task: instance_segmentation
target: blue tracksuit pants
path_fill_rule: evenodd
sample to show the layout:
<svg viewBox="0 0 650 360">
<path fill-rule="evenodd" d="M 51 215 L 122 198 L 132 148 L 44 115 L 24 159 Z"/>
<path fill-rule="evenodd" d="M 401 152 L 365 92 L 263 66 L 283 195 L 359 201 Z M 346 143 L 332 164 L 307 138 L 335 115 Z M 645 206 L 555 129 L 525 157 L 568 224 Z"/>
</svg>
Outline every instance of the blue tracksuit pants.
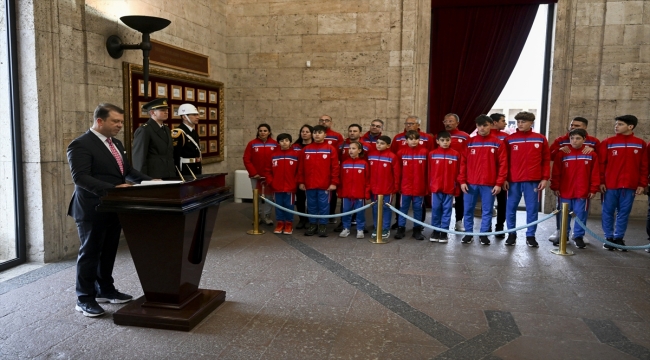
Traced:
<svg viewBox="0 0 650 360">
<path fill-rule="evenodd" d="M 308 213 L 312 215 L 329 215 L 329 206 L 330 193 L 328 190 L 316 189 L 307 189 L 306 192 Z M 328 220 L 327 218 L 316 218 L 310 217 L 309 220 L 310 224 L 327 224 Z"/>
<path fill-rule="evenodd" d="M 526 223 L 530 223 L 538 220 L 539 201 L 537 188 L 539 185 L 539 181 L 531 181 L 529 182 L 512 182 L 509 186 L 506 209 L 506 220 L 508 229 L 514 229 L 516 226 L 516 216 L 517 208 L 523 193 L 526 209 Z M 535 236 L 537 225 L 527 227 L 526 236 Z"/>
<path fill-rule="evenodd" d="M 431 196 L 432 211 L 431 212 L 431 224 L 432 226 L 444 229 L 449 229 L 451 218 L 452 209 L 454 197 L 453 195 L 450 195 L 439 192 L 440 193 L 433 193 Z"/>
<path fill-rule="evenodd" d="M 424 196 L 417 196 L 401 195 L 401 202 L 400 211 L 407 214 L 411 203 L 413 204 L 413 218 L 420 220 L 422 219 L 423 206 Z M 399 216 L 398 222 L 398 226 L 404 227 L 406 224 L 406 220 L 403 216 Z M 421 227 L 420 225 L 414 224 L 414 227 Z"/>
<path fill-rule="evenodd" d="M 574 213 L 578 219 L 580 219 L 586 226 L 588 215 L 589 203 L 590 203 L 588 199 L 573 199 L 559 198 L 561 209 L 561 204 L 565 203 L 569 203 L 569 211 Z M 574 229 L 573 231 L 574 237 L 583 237 L 585 234 L 585 229 L 584 229 L 574 221 Z M 571 217 L 569 217 L 569 223 L 567 235 L 567 238 L 570 238 L 570 232 L 571 227 L 570 223 Z"/>
<path fill-rule="evenodd" d="M 355 199 L 343 198 L 342 201 L 343 208 L 342 212 L 348 212 L 353 210 L 358 209 L 364 206 L 364 199 Z M 356 224 L 357 230 L 363 230 L 365 227 L 365 211 L 360 211 L 356 213 L 357 226 Z M 343 228 L 349 230 L 351 227 L 351 223 L 352 215 L 344 215 L 342 219 Z"/>
<path fill-rule="evenodd" d="M 295 201 L 294 193 L 288 192 L 275 192 L 274 194 L 275 198 L 275 202 L 280 206 L 293 210 Z M 280 209 L 276 207 L 276 220 L 278 221 L 293 222 L 293 214 Z"/>
<path fill-rule="evenodd" d="M 382 230 L 390 229 L 390 220 L 392 212 L 388 206 L 384 204 L 383 209 Z M 373 220 L 373 224 L 377 229 L 377 217 L 378 203 L 372 205 Z M 384 203 L 391 203 L 391 194 L 384 194 Z M 371 201 L 377 201 L 377 195 L 372 194 Z"/>
<path fill-rule="evenodd" d="M 623 239 L 627 228 L 629 216 L 631 211 L 635 195 L 635 190 L 631 189 L 607 189 L 604 195 L 604 201 L 602 205 L 602 226 L 606 239 Z"/>
<path fill-rule="evenodd" d="M 493 186 L 467 184 L 468 186 L 468 193 L 464 194 L 464 217 L 463 215 L 464 226 L 467 232 L 473 232 L 474 224 L 474 209 L 480 196 L 482 205 L 482 217 L 480 229 L 481 232 L 485 232 L 489 231 L 491 225 L 492 211 L 494 204 L 495 197 L 491 193 Z"/>
</svg>

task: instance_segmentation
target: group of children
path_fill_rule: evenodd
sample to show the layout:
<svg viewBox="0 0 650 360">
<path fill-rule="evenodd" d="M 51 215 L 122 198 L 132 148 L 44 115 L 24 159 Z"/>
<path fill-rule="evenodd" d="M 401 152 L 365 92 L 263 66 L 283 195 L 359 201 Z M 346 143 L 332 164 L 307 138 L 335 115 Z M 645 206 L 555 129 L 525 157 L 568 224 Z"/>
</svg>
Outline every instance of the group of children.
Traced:
<svg viewBox="0 0 650 360">
<path fill-rule="evenodd" d="M 319 124 L 313 128 L 313 142 L 303 148 L 293 147 L 291 135 L 284 133 L 277 136 L 278 146 L 272 153 L 266 170 L 267 184 L 275 192 L 275 203 L 293 210 L 296 187 L 306 192 L 308 213 L 312 215 L 328 215 L 330 211 L 330 195 L 335 189 L 342 200 L 343 214 L 363 207 L 366 200 L 376 201 L 383 194 L 385 203 L 390 203 L 395 194 L 400 193 L 399 210 L 405 214 L 412 206 L 414 219 L 424 219 L 424 197 L 431 196 L 431 225 L 438 228 L 449 229 L 454 198 L 464 192 L 464 227 L 471 233 L 474 228 L 474 208 L 480 198 L 482 206 L 480 232 L 490 232 L 495 195 L 507 190 L 506 219 L 508 230 L 516 227 L 516 213 L 522 195 L 526 204 L 527 223 L 536 222 L 541 192 L 551 181 L 550 188 L 558 198 L 558 204 L 565 203 L 586 224 L 590 199 L 598 192 L 603 193 L 603 230 L 608 241 L 622 245 L 634 195 L 642 194 L 648 184 L 648 155 L 645 142 L 632 135 L 638 121 L 633 115 L 617 116 L 615 124 L 616 135 L 601 142 L 586 133 L 586 118 L 583 126 L 576 125 L 567 135 L 559 138 L 550 146 L 544 136 L 532 131 L 535 116 L 527 111 L 516 115 L 517 131 L 510 135 L 492 128 L 495 116 L 480 115 L 476 120 L 477 136 L 459 140 L 447 131 L 440 132 L 433 138 L 417 130 L 405 131 L 401 146 L 391 148 L 391 138 L 383 134 L 373 144 L 360 140 L 347 143 L 339 149 L 325 141 L 328 128 Z M 377 219 L 378 203 L 372 206 L 374 231 L 371 236 L 376 237 L 377 222 L 382 221 L 382 238 L 389 238 L 391 211 L 384 203 L 383 219 Z M 292 214 L 277 208 L 275 233 L 292 233 Z M 327 218 L 310 217 L 305 235 L 327 236 Z M 365 219 L 364 211 L 356 212 L 356 238 L 364 238 Z M 535 225 L 527 227 L 526 244 L 532 247 L 538 246 Z M 576 247 L 584 248 L 584 228 L 576 225 L 573 234 Z M 345 238 L 351 234 L 351 215 L 342 216 L 343 231 L 338 235 Z M 442 231 L 433 231 L 429 241 L 446 243 L 449 235 Z M 406 217 L 399 217 L 395 239 L 405 237 Z M 425 240 L 421 226 L 415 224 L 412 236 L 418 240 Z M 516 232 L 510 232 L 504 245 L 516 245 Z M 490 245 L 488 236 L 479 236 L 480 244 Z M 460 241 L 471 244 L 474 237 L 467 235 Z M 549 166 L 554 159 L 552 175 Z M 362 128 L 355 123 L 349 126 Z"/>
</svg>

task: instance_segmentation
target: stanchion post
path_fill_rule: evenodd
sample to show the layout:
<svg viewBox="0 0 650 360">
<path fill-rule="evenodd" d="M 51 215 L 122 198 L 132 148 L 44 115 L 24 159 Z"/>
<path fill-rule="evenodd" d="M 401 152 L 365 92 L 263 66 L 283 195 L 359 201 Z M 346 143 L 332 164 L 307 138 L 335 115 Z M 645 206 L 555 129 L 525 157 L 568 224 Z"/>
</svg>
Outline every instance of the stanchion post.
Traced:
<svg viewBox="0 0 650 360">
<path fill-rule="evenodd" d="M 567 256 L 575 254 L 571 251 L 566 249 L 568 241 L 568 237 L 567 235 L 568 231 L 569 217 L 569 203 L 562 203 L 561 224 L 561 230 L 559 242 L 559 249 L 554 249 L 550 251 L 557 255 Z"/>
<path fill-rule="evenodd" d="M 384 195 L 378 195 L 377 200 L 377 204 L 378 208 L 377 213 L 377 217 L 376 238 L 370 238 L 369 241 L 376 244 L 385 244 L 390 242 L 387 238 L 385 241 L 382 237 L 383 227 L 383 215 Z"/>
<path fill-rule="evenodd" d="M 259 229 L 259 191 L 256 187 L 253 191 L 253 209 L 254 213 L 253 222 L 253 230 L 251 230 L 247 231 L 247 234 L 252 235 L 260 235 L 265 233 L 265 231 Z"/>
</svg>

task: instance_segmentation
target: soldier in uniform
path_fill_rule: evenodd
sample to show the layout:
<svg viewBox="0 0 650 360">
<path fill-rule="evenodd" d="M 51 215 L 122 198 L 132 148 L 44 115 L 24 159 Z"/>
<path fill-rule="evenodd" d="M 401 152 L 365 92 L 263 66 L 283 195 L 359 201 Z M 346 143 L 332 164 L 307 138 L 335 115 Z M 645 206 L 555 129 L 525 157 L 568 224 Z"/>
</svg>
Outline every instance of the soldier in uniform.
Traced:
<svg viewBox="0 0 650 360">
<path fill-rule="evenodd" d="M 178 109 L 178 113 L 183 120 L 179 127 L 172 130 L 171 135 L 173 140 L 174 156 L 174 163 L 181 171 L 182 175 L 198 175 L 202 173 L 202 158 L 199 143 L 199 137 L 196 128 L 199 121 L 199 114 L 197 108 L 191 104 L 182 104 Z"/>
<path fill-rule="evenodd" d="M 168 118 L 168 108 L 167 98 L 158 98 L 147 103 L 142 107 L 150 113 L 150 119 L 135 131 L 132 149 L 132 153 L 133 167 L 143 173 L 153 178 L 158 178 L 162 179 L 166 178 L 177 177 L 177 173 L 174 165 L 174 161 L 172 141 L 170 129 L 164 123 Z"/>
</svg>

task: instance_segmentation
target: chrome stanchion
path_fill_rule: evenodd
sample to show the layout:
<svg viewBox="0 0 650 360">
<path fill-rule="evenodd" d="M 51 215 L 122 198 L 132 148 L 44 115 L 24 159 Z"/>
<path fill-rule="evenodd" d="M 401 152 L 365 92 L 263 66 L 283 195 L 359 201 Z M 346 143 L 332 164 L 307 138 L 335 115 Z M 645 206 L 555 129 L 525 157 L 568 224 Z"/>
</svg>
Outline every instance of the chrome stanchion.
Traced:
<svg viewBox="0 0 650 360">
<path fill-rule="evenodd" d="M 265 233 L 265 231 L 259 229 L 259 191 L 257 188 L 253 190 L 253 205 L 254 211 L 253 230 L 251 230 L 247 231 L 247 234 L 252 235 L 260 235 Z"/>
<path fill-rule="evenodd" d="M 568 233 L 569 215 L 569 203 L 562 203 L 562 209 L 561 232 L 559 242 L 559 249 L 552 249 L 551 252 L 557 255 L 567 256 L 574 255 L 574 254 L 571 250 L 567 250 L 566 247 L 568 242 L 568 238 L 567 233 Z"/>
<path fill-rule="evenodd" d="M 377 214 L 377 218 L 376 237 L 374 238 L 371 237 L 369 240 L 371 243 L 378 244 L 385 244 L 390 242 L 390 239 L 382 239 L 383 223 L 383 215 L 384 195 L 378 195 L 377 199 L 378 207 Z"/>
</svg>

